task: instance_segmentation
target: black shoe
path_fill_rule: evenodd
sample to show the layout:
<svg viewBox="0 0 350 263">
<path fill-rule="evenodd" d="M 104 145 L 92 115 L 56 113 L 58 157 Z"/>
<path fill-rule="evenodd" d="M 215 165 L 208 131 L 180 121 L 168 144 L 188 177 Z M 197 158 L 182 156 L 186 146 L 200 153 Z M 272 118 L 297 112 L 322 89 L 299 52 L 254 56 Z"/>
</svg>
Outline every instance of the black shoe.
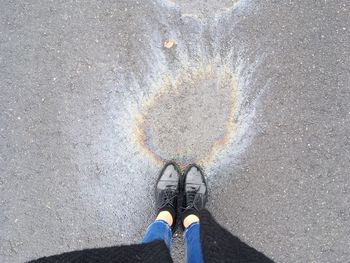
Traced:
<svg viewBox="0 0 350 263">
<path fill-rule="evenodd" d="M 174 233 L 176 229 L 177 223 L 177 216 L 178 200 L 180 180 L 180 171 L 175 163 L 170 162 L 165 165 L 160 174 L 157 182 L 155 191 L 156 199 L 157 211 L 158 213 L 162 211 L 167 211 L 171 214 L 173 218 L 172 231 Z"/>
<path fill-rule="evenodd" d="M 205 207 L 207 200 L 207 186 L 205 178 L 203 173 L 201 169 L 196 165 L 192 163 L 187 169 L 184 175 L 183 184 L 183 191 L 182 210 L 181 223 L 188 215 L 193 214 L 199 217 L 199 211 Z"/>
</svg>

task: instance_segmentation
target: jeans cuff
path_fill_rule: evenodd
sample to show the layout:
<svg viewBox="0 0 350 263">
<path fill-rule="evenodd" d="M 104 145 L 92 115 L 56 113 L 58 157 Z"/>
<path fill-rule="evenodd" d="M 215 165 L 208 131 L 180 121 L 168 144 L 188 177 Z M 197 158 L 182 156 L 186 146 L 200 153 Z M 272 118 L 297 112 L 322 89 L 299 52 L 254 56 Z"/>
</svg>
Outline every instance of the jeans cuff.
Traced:
<svg viewBox="0 0 350 263">
<path fill-rule="evenodd" d="M 185 237 L 186 235 L 186 233 L 192 229 L 190 228 L 194 228 L 193 227 L 200 224 L 200 222 L 194 222 L 190 224 L 185 230 L 183 234 Z"/>
<path fill-rule="evenodd" d="M 153 223 L 157 222 L 164 223 L 162 224 L 166 225 L 167 229 L 170 229 L 171 231 L 171 227 L 165 220 L 159 219 L 155 220 Z"/>
</svg>

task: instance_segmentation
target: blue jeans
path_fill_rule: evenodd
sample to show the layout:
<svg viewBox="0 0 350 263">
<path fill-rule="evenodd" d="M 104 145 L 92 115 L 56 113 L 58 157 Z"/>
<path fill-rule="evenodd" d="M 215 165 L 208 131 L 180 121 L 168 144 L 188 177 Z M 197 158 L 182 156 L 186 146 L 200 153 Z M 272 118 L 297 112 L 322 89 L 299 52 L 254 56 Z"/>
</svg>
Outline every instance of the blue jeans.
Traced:
<svg viewBox="0 0 350 263">
<path fill-rule="evenodd" d="M 185 230 L 183 235 L 184 237 L 186 256 L 186 261 L 189 263 L 202 263 L 203 259 L 200 241 L 200 223 L 193 223 Z M 155 240 L 163 240 L 170 251 L 171 249 L 172 234 L 170 226 L 166 222 L 162 220 L 156 220 L 148 227 L 142 243 L 147 243 L 151 242 Z"/>
</svg>

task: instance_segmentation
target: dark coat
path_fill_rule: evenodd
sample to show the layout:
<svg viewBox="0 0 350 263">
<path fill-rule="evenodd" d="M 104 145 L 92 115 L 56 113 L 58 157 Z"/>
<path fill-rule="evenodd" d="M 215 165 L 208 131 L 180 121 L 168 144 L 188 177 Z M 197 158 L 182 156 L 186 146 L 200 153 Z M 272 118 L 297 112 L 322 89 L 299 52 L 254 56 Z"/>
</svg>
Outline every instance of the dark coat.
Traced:
<svg viewBox="0 0 350 263">
<path fill-rule="evenodd" d="M 208 211 L 202 210 L 200 218 L 200 231 L 203 257 L 205 262 L 219 262 L 224 263 L 228 262 L 237 263 L 272 263 L 273 261 L 261 253 L 246 244 L 219 225 L 212 217 Z M 31 261 L 31 263 L 59 263 L 57 262 L 79 263 L 126 262 L 124 263 L 135 262 L 147 262 L 151 263 L 162 262 L 173 262 L 167 247 L 163 241 L 155 241 L 147 244 L 141 244 L 118 246 L 102 248 L 90 249 L 65 253 L 48 257 L 44 257 L 37 260 Z"/>
</svg>

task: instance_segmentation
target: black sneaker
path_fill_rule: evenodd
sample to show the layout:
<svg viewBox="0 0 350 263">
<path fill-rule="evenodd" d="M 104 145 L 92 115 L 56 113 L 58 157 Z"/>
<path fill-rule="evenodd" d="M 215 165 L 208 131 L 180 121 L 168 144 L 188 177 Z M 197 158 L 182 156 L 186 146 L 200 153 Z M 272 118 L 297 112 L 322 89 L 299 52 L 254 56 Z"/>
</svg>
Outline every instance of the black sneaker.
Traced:
<svg viewBox="0 0 350 263">
<path fill-rule="evenodd" d="M 196 165 L 192 163 L 187 169 L 184 175 L 183 184 L 183 191 L 182 210 L 181 223 L 188 215 L 193 214 L 199 217 L 199 211 L 205 207 L 207 200 L 207 186 L 205 178 L 203 173 L 201 169 Z"/>
<path fill-rule="evenodd" d="M 172 231 L 174 233 L 176 229 L 177 223 L 177 218 L 176 213 L 177 215 L 178 200 L 180 180 L 180 171 L 175 163 L 170 162 L 165 165 L 160 174 L 157 182 L 155 191 L 156 199 L 157 211 L 158 213 L 162 211 L 167 211 L 171 214 L 173 218 Z"/>
</svg>

